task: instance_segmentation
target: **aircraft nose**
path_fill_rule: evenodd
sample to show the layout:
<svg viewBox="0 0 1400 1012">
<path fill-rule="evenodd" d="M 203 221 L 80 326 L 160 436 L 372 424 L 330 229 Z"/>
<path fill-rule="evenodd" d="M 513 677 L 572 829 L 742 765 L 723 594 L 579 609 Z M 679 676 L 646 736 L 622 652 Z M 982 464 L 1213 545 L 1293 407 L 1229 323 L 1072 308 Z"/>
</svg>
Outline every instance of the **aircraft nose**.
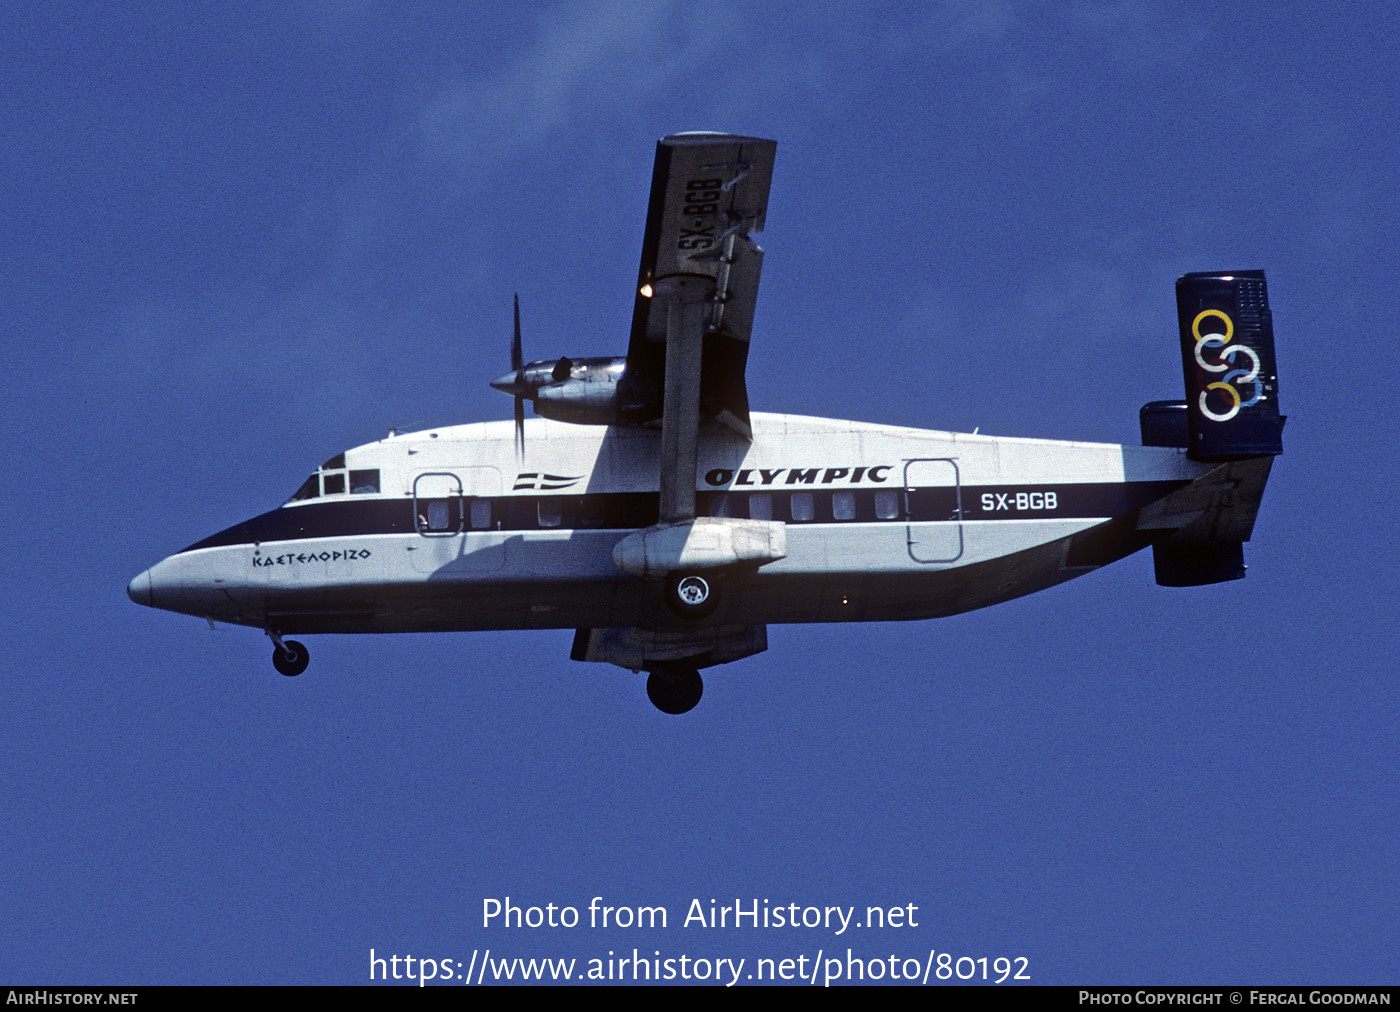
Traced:
<svg viewBox="0 0 1400 1012">
<path fill-rule="evenodd" d="M 149 569 L 143 572 L 131 580 L 127 589 L 128 596 L 133 602 L 146 606 L 153 606 L 152 583 Z"/>
</svg>

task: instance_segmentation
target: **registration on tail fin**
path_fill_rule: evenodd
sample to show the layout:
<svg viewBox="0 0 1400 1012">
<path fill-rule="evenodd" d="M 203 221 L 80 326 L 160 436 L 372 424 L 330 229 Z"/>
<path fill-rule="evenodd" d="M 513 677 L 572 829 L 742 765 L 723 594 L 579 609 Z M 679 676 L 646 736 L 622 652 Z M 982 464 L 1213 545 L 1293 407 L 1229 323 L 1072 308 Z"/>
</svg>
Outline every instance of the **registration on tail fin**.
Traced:
<svg viewBox="0 0 1400 1012">
<path fill-rule="evenodd" d="M 1202 460 L 1221 460 L 1281 453 L 1282 418 L 1279 412 L 1272 320 L 1268 305 L 1265 277 L 1262 271 L 1187 274 L 1178 280 L 1176 287 L 1189 428 L 1189 456 Z"/>
</svg>

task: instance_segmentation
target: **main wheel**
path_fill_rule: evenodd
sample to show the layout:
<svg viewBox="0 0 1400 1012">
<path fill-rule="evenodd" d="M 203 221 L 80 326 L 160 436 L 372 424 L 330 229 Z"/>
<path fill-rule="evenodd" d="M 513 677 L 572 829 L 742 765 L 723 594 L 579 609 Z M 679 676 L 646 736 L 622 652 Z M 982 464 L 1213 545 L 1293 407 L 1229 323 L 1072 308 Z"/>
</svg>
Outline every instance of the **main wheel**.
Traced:
<svg viewBox="0 0 1400 1012">
<path fill-rule="evenodd" d="M 666 585 L 666 602 L 674 613 L 683 619 L 695 620 L 707 617 L 715 611 L 720 602 L 719 586 L 713 577 L 694 574 L 673 573 L 668 579 Z"/>
<path fill-rule="evenodd" d="M 703 683 L 697 669 L 690 666 L 677 665 L 650 670 L 647 682 L 647 691 L 650 701 L 661 711 L 670 714 L 681 714 L 693 709 L 703 694 Z"/>
<path fill-rule="evenodd" d="M 285 649 L 274 646 L 273 664 L 277 671 L 286 676 L 296 676 L 305 671 L 309 664 L 309 651 L 302 643 L 292 640 L 284 640 L 283 645 Z"/>
</svg>

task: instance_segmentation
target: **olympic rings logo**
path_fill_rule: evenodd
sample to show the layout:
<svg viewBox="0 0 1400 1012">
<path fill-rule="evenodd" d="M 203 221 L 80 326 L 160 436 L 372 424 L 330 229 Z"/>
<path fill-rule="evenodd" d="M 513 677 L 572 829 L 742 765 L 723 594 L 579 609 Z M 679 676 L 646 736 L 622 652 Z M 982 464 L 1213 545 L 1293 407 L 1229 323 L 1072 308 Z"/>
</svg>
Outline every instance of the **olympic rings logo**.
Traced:
<svg viewBox="0 0 1400 1012">
<path fill-rule="evenodd" d="M 1253 406 L 1262 398 L 1262 387 L 1258 380 L 1261 364 L 1256 351 L 1242 344 L 1229 344 L 1235 330 L 1231 316 L 1218 309 L 1206 309 L 1197 314 L 1191 325 L 1191 333 L 1195 340 L 1194 358 L 1202 370 L 1210 374 L 1224 374 L 1218 381 L 1209 383 L 1199 395 L 1199 409 L 1205 417 L 1218 422 L 1224 422 L 1233 419 L 1241 409 Z M 1208 404 L 1208 396 L 1212 390 L 1220 390 L 1233 402 L 1225 412 L 1215 412 Z M 1213 319 L 1224 325 L 1224 333 L 1201 333 L 1202 323 Z M 1250 384 L 1253 396 L 1244 401 L 1236 384 Z M 1206 348 L 1218 349 L 1218 359 L 1213 362 L 1207 361 L 1204 352 Z M 1238 356 L 1248 360 L 1249 368 L 1234 368 Z"/>
</svg>

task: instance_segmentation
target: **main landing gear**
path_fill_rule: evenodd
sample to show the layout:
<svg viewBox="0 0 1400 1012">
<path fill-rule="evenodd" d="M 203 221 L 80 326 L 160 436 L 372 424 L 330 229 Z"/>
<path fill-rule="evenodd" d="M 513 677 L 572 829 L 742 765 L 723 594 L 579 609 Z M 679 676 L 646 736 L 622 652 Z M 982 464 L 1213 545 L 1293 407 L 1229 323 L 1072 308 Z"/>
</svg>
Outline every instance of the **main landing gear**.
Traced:
<svg viewBox="0 0 1400 1012">
<path fill-rule="evenodd" d="M 703 693 L 703 682 L 696 667 L 683 663 L 675 663 L 655 666 L 648 671 L 647 690 L 649 699 L 661 711 L 670 714 L 686 713 L 697 705 Z"/>
<path fill-rule="evenodd" d="M 309 664 L 309 651 L 302 643 L 292 640 L 283 640 L 280 634 L 270 628 L 266 634 L 274 641 L 273 665 L 278 672 L 285 676 L 296 676 L 305 671 Z"/>
<path fill-rule="evenodd" d="M 707 617 L 716 610 L 720 602 L 720 588 L 713 574 L 702 575 L 698 573 L 672 573 L 666 580 L 665 600 L 673 612 L 683 619 L 696 620 Z"/>
<path fill-rule="evenodd" d="M 681 714 L 695 708 L 703 693 L 703 683 L 696 664 L 685 661 L 656 662 L 648 670 L 647 691 L 650 701 L 661 711 L 670 714 Z M 687 621 L 699 621 L 714 613 L 721 603 L 720 585 L 716 571 L 711 570 L 703 572 L 672 572 L 665 581 L 664 596 L 667 605 L 674 614 Z"/>
</svg>

